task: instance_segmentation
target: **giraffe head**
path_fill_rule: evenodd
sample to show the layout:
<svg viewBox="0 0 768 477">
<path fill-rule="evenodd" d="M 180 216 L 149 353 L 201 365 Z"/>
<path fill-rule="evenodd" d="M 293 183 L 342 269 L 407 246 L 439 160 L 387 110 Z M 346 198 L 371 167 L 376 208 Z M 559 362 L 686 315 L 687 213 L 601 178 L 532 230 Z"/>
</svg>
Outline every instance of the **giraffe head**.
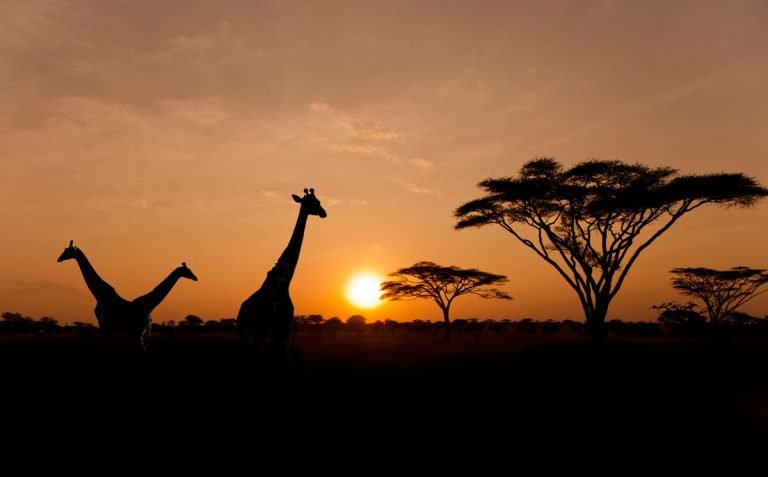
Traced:
<svg viewBox="0 0 768 477">
<path fill-rule="evenodd" d="M 61 262 L 65 260 L 74 259 L 76 258 L 76 253 L 80 250 L 73 245 L 73 240 L 70 240 L 69 246 L 65 248 L 57 260 L 57 262 Z"/>
<path fill-rule="evenodd" d="M 314 192 L 314 189 L 304 189 L 304 196 L 300 197 L 297 195 L 292 195 L 295 202 L 300 203 L 303 211 L 310 215 L 315 215 L 324 218 L 328 215 L 321 205 Z"/>
<path fill-rule="evenodd" d="M 194 273 L 187 267 L 186 262 L 182 262 L 182 265 L 176 269 L 176 270 L 180 277 L 186 278 L 194 281 L 198 281 L 198 279 Z"/>
</svg>

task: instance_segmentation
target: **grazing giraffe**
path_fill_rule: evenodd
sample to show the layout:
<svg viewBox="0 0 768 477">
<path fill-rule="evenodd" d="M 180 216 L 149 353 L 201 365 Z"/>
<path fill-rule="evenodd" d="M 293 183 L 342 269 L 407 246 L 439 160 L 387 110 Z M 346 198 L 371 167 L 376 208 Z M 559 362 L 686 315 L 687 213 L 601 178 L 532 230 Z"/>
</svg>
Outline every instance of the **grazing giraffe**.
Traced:
<svg viewBox="0 0 768 477">
<path fill-rule="evenodd" d="M 304 189 L 304 197 L 292 195 L 294 201 L 301 205 L 295 227 L 287 246 L 274 267 L 268 272 L 265 280 L 259 289 L 242 303 L 237 318 L 237 324 L 241 339 L 250 352 L 254 352 L 254 357 L 259 357 L 271 338 L 283 353 L 286 361 L 290 361 L 289 347 L 294 317 L 294 308 L 289 293 L 289 287 L 296 268 L 302 244 L 308 217 L 314 215 L 324 219 L 327 215 L 316 196 L 313 189 Z"/>
<path fill-rule="evenodd" d="M 131 301 L 126 300 L 118 295 L 114 288 L 99 276 L 83 252 L 70 241 L 69 245 L 62 253 L 57 261 L 61 262 L 65 260 L 74 259 L 78 264 L 86 284 L 88 288 L 96 300 L 97 304 L 94 311 L 101 331 L 108 336 L 115 332 L 125 332 L 140 345 L 142 351 L 146 351 L 146 341 L 150 335 L 151 321 L 150 313 L 160 304 L 180 278 L 186 278 L 197 282 L 197 278 L 185 263 L 172 271 L 169 276 L 148 293 Z"/>
</svg>

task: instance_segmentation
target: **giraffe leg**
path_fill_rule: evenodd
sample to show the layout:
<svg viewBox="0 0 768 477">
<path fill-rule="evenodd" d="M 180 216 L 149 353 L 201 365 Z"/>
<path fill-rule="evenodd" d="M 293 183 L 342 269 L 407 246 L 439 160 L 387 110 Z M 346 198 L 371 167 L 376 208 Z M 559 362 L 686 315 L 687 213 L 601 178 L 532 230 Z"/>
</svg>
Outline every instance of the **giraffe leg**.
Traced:
<svg viewBox="0 0 768 477">
<path fill-rule="evenodd" d="M 149 329 L 145 328 L 141 333 L 138 339 L 139 348 L 141 352 L 141 353 L 145 354 L 146 353 L 147 343 L 149 336 Z"/>
<path fill-rule="evenodd" d="M 270 334 L 267 330 L 255 329 L 247 329 L 241 331 L 241 337 L 246 349 L 246 359 L 248 363 L 259 363 L 270 340 Z"/>
<path fill-rule="evenodd" d="M 275 327 L 273 334 L 277 352 L 281 354 L 281 358 L 285 364 L 292 362 L 292 356 L 290 350 L 290 341 L 292 336 L 293 320 L 293 316 L 291 319 L 287 320 Z"/>
</svg>

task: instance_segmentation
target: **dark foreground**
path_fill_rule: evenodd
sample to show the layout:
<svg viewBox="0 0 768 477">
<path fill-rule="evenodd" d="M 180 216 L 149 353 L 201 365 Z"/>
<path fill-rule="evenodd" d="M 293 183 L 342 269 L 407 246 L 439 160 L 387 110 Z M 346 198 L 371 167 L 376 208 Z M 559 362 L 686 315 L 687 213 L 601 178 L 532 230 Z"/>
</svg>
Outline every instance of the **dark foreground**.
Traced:
<svg viewBox="0 0 768 477">
<path fill-rule="evenodd" d="M 0 368 L 3 378 L 2 404 L 7 426 L 39 436 L 42 428 L 61 431 L 71 427 L 96 430 L 98 437 L 138 431 L 176 439 L 224 439 L 236 435 L 269 435 L 307 445 L 334 435 L 340 446 L 356 442 L 382 445 L 431 443 L 445 446 L 445 452 L 520 442 L 551 447 L 582 446 L 599 455 L 608 446 L 646 445 L 660 452 L 676 452 L 681 446 L 741 450 L 764 443 L 768 434 L 768 344 L 760 341 L 718 343 L 662 338 L 615 338 L 599 353 L 582 337 L 501 336 L 458 336 L 450 344 L 433 335 L 362 336 L 309 334 L 294 338 L 294 363 L 279 369 L 254 369 L 244 363 L 237 338 L 225 335 L 154 337 L 146 357 L 95 339 L 84 341 L 75 337 L 31 338 L 0 337 Z"/>
</svg>

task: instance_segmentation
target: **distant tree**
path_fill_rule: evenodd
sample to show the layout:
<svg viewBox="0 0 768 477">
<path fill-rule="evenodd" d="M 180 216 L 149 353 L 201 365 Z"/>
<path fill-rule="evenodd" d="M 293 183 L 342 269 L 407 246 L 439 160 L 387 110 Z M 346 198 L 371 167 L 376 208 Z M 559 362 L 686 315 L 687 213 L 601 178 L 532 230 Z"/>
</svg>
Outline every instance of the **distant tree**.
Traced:
<svg viewBox="0 0 768 477">
<path fill-rule="evenodd" d="M 370 329 L 373 334 L 378 334 L 382 333 L 385 328 L 385 325 L 383 321 L 379 320 L 377 320 L 369 325 Z"/>
<path fill-rule="evenodd" d="M 768 191 L 755 180 L 742 174 L 680 175 L 676 170 L 664 167 L 656 168 L 617 161 L 592 160 L 579 163 L 567 170 L 553 158 L 538 158 L 523 165 L 517 177 L 489 178 L 478 184 L 486 195 L 462 205 L 456 210 L 457 229 L 498 225 L 553 267 L 577 294 L 585 316 L 588 331 L 598 343 L 604 341 L 606 317 L 610 303 L 617 294 L 640 254 L 684 215 L 706 204 L 747 207 L 768 195 Z"/>
<path fill-rule="evenodd" d="M 26 334 L 31 332 L 34 328 L 34 321 L 32 318 L 24 316 L 19 313 L 9 312 L 2 312 L 2 319 L 1 328 L 5 333 L 22 334 Z"/>
<path fill-rule="evenodd" d="M 192 314 L 188 314 L 184 319 L 181 324 L 184 328 L 189 330 L 194 335 L 198 330 L 203 328 L 204 320 L 198 316 Z"/>
<path fill-rule="evenodd" d="M 331 317 L 322 324 L 323 331 L 334 335 L 338 333 L 338 332 L 343 326 L 343 322 L 337 317 Z"/>
<path fill-rule="evenodd" d="M 508 281 L 507 277 L 473 269 L 464 269 L 453 266 L 443 266 L 427 261 L 423 261 L 389 274 L 394 280 L 385 281 L 381 286 L 382 294 L 381 299 L 401 300 L 426 298 L 434 301 L 443 312 L 445 335 L 446 340 L 450 340 L 450 321 L 449 312 L 454 300 L 460 296 L 470 294 L 476 295 L 487 299 L 491 298 L 512 299 L 507 293 L 491 287 Z"/>
<path fill-rule="evenodd" d="M 366 327 L 366 318 L 360 315 L 353 315 L 348 318 L 346 322 L 348 329 L 358 335 L 361 335 L 365 331 Z"/>
<path fill-rule="evenodd" d="M 187 315 L 184 319 L 185 324 L 192 327 L 199 326 L 203 325 L 204 321 L 203 319 L 195 315 L 189 314 L 191 315 Z"/>
<path fill-rule="evenodd" d="M 51 317 L 41 317 L 36 323 L 37 328 L 41 333 L 46 334 L 61 334 L 61 328 L 59 325 L 57 320 Z"/>
<path fill-rule="evenodd" d="M 294 333 L 308 331 L 315 331 L 319 330 L 324 320 L 323 316 L 319 314 L 311 314 L 309 315 L 299 315 L 295 316 L 294 321 Z"/>
<path fill-rule="evenodd" d="M 696 311 L 697 305 L 692 302 L 682 304 L 675 302 L 666 302 L 661 304 L 652 306 L 653 309 L 659 310 L 657 321 L 671 330 L 674 334 L 693 335 L 697 335 L 702 333 L 706 325 L 706 318 Z"/>
<path fill-rule="evenodd" d="M 685 295 L 697 298 L 703 302 L 703 310 L 706 314 L 713 329 L 717 330 L 725 317 L 755 297 L 767 291 L 759 289 L 768 282 L 768 272 L 763 269 L 754 269 L 742 266 L 738 266 L 727 270 L 717 270 L 706 268 L 678 268 L 671 270 L 673 276 L 673 287 Z"/>
<path fill-rule="evenodd" d="M 401 328 L 400 323 L 394 320 L 390 319 L 385 319 L 384 324 L 384 328 L 388 333 L 393 334 L 395 333 Z"/>
<path fill-rule="evenodd" d="M 73 329 L 77 332 L 84 341 L 91 338 L 96 334 L 97 330 L 96 326 L 91 323 L 87 323 L 77 321 L 72 324 Z"/>
</svg>

